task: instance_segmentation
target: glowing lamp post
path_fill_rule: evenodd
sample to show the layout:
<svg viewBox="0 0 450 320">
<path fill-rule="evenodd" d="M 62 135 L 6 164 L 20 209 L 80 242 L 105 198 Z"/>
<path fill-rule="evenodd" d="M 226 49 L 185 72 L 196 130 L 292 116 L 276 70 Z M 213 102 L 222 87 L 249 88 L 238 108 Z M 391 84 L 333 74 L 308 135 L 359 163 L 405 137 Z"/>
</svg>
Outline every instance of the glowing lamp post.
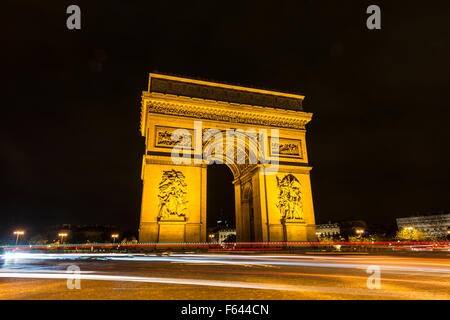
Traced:
<svg viewBox="0 0 450 320">
<path fill-rule="evenodd" d="M 356 232 L 359 236 L 363 236 L 361 235 L 364 234 L 365 230 L 363 229 L 357 229 Z"/>
<path fill-rule="evenodd" d="M 111 236 L 113 239 L 113 243 L 115 243 L 115 240 L 120 236 L 117 234 L 112 234 Z"/>
<path fill-rule="evenodd" d="M 24 235 L 24 231 L 14 231 L 14 235 L 16 235 L 16 246 L 18 243 L 19 236 Z"/>
<path fill-rule="evenodd" d="M 64 238 L 68 236 L 68 234 L 66 233 L 59 233 L 58 235 L 61 239 L 61 243 L 65 242 L 64 241 Z"/>
</svg>

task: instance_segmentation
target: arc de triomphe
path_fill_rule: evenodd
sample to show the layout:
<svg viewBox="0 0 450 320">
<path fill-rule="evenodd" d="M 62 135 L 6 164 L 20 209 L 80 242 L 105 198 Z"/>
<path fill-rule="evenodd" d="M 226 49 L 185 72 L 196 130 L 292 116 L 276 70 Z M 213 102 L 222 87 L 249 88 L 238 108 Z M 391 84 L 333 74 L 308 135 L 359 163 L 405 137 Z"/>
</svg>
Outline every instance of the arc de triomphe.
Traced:
<svg viewBox="0 0 450 320">
<path fill-rule="evenodd" d="M 302 106 L 304 96 L 156 74 L 150 74 L 148 90 L 142 93 L 141 119 L 140 132 L 145 138 L 145 150 L 142 167 L 143 190 L 139 234 L 139 241 L 148 243 L 199 242 L 207 242 L 207 179 L 208 161 L 221 160 L 228 166 L 234 175 L 237 242 L 297 241 L 315 241 L 315 224 L 306 141 L 306 124 L 311 120 L 312 114 L 303 111 Z"/>
</svg>

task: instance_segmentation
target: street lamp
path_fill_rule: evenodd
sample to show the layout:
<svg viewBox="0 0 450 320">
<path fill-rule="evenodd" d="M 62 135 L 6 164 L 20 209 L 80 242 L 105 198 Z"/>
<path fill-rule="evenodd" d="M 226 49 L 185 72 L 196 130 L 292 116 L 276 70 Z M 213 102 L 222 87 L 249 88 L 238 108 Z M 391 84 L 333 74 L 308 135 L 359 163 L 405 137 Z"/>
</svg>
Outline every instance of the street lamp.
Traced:
<svg viewBox="0 0 450 320">
<path fill-rule="evenodd" d="M 413 230 L 414 228 L 410 226 L 408 227 L 404 227 L 405 230 Z"/>
<path fill-rule="evenodd" d="M 65 242 L 64 241 L 64 238 L 68 236 L 68 234 L 66 233 L 59 233 L 58 235 L 61 239 L 61 243 Z"/>
<path fill-rule="evenodd" d="M 357 228 L 356 233 L 360 235 L 364 233 L 364 229 L 358 229 Z"/>
<path fill-rule="evenodd" d="M 16 246 L 18 243 L 19 236 L 24 235 L 24 231 L 18 230 L 19 231 L 14 231 L 14 235 L 16 235 Z"/>
<path fill-rule="evenodd" d="M 115 243 L 115 240 L 120 236 L 117 234 L 112 234 L 111 236 L 113 239 L 113 243 Z"/>
</svg>

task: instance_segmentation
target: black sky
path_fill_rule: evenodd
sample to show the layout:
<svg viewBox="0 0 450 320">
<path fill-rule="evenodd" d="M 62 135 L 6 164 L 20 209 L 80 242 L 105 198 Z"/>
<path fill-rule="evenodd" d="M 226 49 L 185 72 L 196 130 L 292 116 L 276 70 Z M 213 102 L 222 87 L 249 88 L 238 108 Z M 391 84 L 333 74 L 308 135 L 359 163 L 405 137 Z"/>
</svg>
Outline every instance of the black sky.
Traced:
<svg viewBox="0 0 450 320">
<path fill-rule="evenodd" d="M 450 110 L 447 96 L 450 88 L 449 29 L 448 8 L 445 1 L 278 1 L 270 2 L 162 1 L 62 1 L 43 3 L 31 1 L 7 1 L 2 7 L 2 53 L 4 89 L 2 96 L 0 229 L 8 231 L 18 225 L 37 227 L 57 223 L 86 223 L 115 224 L 127 229 L 137 229 L 141 197 L 140 173 L 144 142 L 139 133 L 140 92 L 146 89 L 149 72 L 158 72 L 302 94 L 306 96 L 303 109 L 314 114 L 308 133 L 309 160 L 312 166 L 312 188 L 317 222 L 357 218 L 379 223 L 391 223 L 396 217 L 422 212 L 450 211 L 449 130 Z M 365 26 L 367 5 L 376 3 L 382 8 L 382 30 L 370 31 Z M 82 29 L 74 32 L 66 28 L 66 6 L 78 3 L 82 12 Z"/>
</svg>

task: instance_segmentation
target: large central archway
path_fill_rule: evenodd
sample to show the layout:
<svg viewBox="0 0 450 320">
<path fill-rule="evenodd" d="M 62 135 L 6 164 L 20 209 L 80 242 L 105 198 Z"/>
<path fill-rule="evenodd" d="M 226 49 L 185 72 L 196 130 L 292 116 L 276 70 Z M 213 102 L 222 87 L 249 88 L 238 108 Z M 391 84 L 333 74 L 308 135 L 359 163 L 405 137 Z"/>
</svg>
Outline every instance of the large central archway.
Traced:
<svg viewBox="0 0 450 320">
<path fill-rule="evenodd" d="M 212 137 L 203 144 L 202 155 L 209 155 L 208 160 L 209 163 L 217 163 L 225 165 L 229 168 L 232 173 L 234 178 L 233 182 L 235 191 L 234 195 L 235 207 L 235 216 L 236 236 L 237 242 L 245 242 L 262 241 L 262 235 L 257 231 L 261 229 L 261 223 L 260 219 L 255 219 L 254 211 L 252 177 L 258 170 L 258 164 L 250 164 L 250 157 L 258 157 L 258 146 L 255 140 L 244 131 L 233 131 L 233 143 L 230 145 L 223 137 L 227 137 L 227 130 L 215 129 L 213 132 L 218 135 L 219 139 Z M 234 150 L 231 157 L 226 151 L 227 146 L 231 146 Z M 222 150 L 223 152 L 218 155 L 210 150 Z"/>
<path fill-rule="evenodd" d="M 234 178 L 235 205 L 237 241 L 298 241 L 315 239 L 315 225 L 309 174 L 311 169 L 308 164 L 305 135 L 305 124 L 311 120 L 311 114 L 302 111 L 302 96 L 160 75 L 150 74 L 149 90 L 144 92 L 142 98 L 141 133 L 146 139 L 146 148 L 142 168 L 143 192 L 139 236 L 141 242 L 205 242 L 207 226 L 207 185 L 208 165 L 212 162 L 224 163 L 230 168 Z"/>
<path fill-rule="evenodd" d="M 234 181 L 234 177 L 229 167 L 224 164 L 210 164 L 207 168 L 207 217 L 208 239 L 210 241 L 217 241 L 214 237 L 216 232 L 223 229 L 236 229 L 235 201 L 234 197 L 235 193 L 233 181 Z"/>
</svg>

